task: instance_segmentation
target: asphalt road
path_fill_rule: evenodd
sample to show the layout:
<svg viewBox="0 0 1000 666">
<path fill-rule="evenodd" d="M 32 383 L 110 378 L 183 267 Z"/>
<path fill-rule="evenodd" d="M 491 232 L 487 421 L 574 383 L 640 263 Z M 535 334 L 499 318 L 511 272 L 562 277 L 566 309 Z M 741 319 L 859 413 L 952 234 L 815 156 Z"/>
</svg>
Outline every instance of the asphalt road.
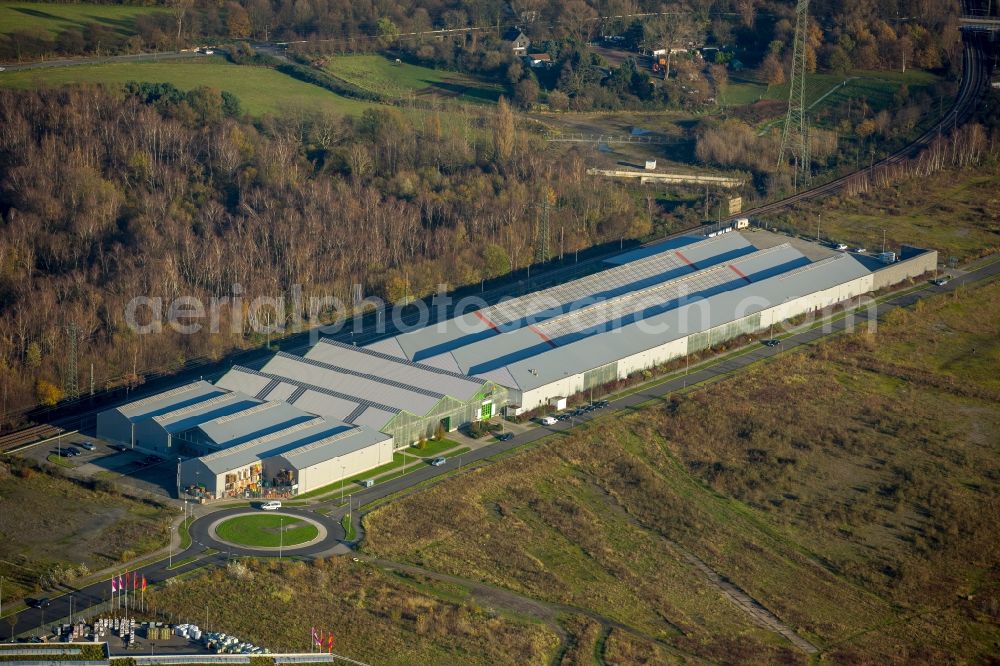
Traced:
<svg viewBox="0 0 1000 666">
<path fill-rule="evenodd" d="M 24 63 L 0 63 L 6 71 L 13 71 L 82 65 L 106 64 L 124 62 L 146 61 L 155 60 L 155 61 L 194 57 L 200 55 L 193 52 L 160 52 L 158 53 L 149 53 L 96 57 L 62 58 Z"/>
</svg>

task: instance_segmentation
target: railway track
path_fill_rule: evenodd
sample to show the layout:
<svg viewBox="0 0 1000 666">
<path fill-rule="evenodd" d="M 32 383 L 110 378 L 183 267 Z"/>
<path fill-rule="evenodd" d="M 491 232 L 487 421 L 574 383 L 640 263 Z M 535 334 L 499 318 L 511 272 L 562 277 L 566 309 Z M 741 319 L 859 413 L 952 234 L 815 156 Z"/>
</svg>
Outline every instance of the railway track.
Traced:
<svg viewBox="0 0 1000 666">
<path fill-rule="evenodd" d="M 54 437 L 65 431 L 63 429 L 51 424 L 39 424 L 15 432 L 0 436 L 0 453 L 6 453 L 27 445 Z"/>
<path fill-rule="evenodd" d="M 868 175 L 886 166 L 898 164 L 915 156 L 946 130 L 957 127 L 971 116 L 981 98 L 990 74 L 989 61 L 976 45 L 966 42 L 963 54 L 963 76 L 958 94 L 948 112 L 931 127 L 910 144 L 889 156 L 863 169 L 851 173 L 811 189 L 772 203 L 761 206 L 723 219 L 729 221 L 740 217 L 765 215 L 782 211 L 796 204 L 836 193 L 857 178 Z"/>
</svg>

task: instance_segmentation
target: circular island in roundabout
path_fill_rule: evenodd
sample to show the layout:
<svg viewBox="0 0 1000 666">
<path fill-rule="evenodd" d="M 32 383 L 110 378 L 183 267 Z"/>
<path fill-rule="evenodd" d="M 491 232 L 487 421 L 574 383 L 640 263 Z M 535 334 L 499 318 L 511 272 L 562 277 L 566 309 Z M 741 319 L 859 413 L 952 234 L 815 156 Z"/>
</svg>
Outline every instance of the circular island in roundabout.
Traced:
<svg viewBox="0 0 1000 666">
<path fill-rule="evenodd" d="M 313 541 L 319 534 L 319 526 L 311 521 L 290 515 L 274 514 L 248 513 L 227 518 L 215 526 L 215 535 L 222 541 L 236 545 L 254 548 L 270 548 L 289 547 Z"/>
<path fill-rule="evenodd" d="M 291 508 L 265 512 L 244 507 L 234 508 L 217 511 L 192 523 L 190 530 L 193 541 L 203 547 L 211 547 L 233 555 L 264 555 L 277 556 L 281 554 L 310 557 L 328 554 L 344 539 L 344 531 L 339 522 L 324 515 L 299 508 Z"/>
</svg>

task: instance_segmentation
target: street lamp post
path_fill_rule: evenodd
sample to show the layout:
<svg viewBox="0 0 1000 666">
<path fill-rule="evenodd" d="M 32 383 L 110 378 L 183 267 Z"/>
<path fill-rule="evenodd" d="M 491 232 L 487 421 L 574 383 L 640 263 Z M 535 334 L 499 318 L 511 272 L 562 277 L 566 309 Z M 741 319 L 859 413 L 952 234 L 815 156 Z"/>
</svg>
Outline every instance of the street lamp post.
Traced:
<svg viewBox="0 0 1000 666">
<path fill-rule="evenodd" d="M 279 560 L 282 556 L 283 542 L 283 517 L 279 516 Z"/>
<path fill-rule="evenodd" d="M 344 485 L 346 465 L 342 465 L 341 488 L 341 495 L 340 500 L 342 503 L 344 496 Z"/>
</svg>

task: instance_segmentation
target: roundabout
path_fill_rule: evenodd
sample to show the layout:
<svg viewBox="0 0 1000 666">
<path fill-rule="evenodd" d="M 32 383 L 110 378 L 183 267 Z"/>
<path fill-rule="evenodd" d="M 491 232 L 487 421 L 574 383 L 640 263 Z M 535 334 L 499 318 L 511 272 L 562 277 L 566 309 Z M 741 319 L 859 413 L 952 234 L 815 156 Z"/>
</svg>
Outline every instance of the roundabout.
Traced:
<svg viewBox="0 0 1000 666">
<path fill-rule="evenodd" d="M 249 547 L 266 547 L 275 548 L 283 546 L 288 547 L 309 543 L 319 538 L 321 527 L 317 524 L 295 516 L 279 514 L 270 514 L 248 513 L 228 518 L 215 526 L 215 536 L 221 540 L 231 544 Z"/>
<path fill-rule="evenodd" d="M 285 509 L 275 512 L 262 512 L 242 507 L 219 511 L 195 521 L 190 528 L 192 540 L 202 546 L 237 555 L 278 555 L 315 556 L 326 552 L 338 545 L 345 535 L 340 524 L 314 512 L 298 509 Z"/>
</svg>

